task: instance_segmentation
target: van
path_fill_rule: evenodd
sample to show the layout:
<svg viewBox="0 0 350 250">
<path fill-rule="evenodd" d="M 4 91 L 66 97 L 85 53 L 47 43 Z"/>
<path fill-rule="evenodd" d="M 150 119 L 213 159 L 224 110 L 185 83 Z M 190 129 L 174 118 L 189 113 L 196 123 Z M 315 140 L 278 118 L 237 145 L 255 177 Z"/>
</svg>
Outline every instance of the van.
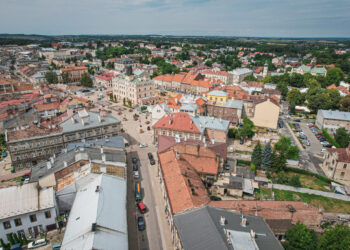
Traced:
<svg viewBox="0 0 350 250">
<path fill-rule="evenodd" d="M 137 205 L 139 209 L 142 214 L 146 212 L 147 210 L 147 209 L 144 203 L 142 202 L 138 202 Z"/>
<path fill-rule="evenodd" d="M 135 186 L 135 197 L 136 201 L 140 201 L 142 200 L 141 193 L 141 187 L 140 183 L 136 183 Z"/>
</svg>

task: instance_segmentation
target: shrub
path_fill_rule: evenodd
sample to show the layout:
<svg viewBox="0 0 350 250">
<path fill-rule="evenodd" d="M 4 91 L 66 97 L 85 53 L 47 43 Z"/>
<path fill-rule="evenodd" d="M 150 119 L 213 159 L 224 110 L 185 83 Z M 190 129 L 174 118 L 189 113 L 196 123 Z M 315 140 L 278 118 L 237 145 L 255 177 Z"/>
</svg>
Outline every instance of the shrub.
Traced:
<svg viewBox="0 0 350 250">
<path fill-rule="evenodd" d="M 329 143 L 338 148 L 340 148 L 340 146 L 330 134 L 328 133 L 326 129 L 322 129 L 322 133 L 325 137 Z"/>
</svg>

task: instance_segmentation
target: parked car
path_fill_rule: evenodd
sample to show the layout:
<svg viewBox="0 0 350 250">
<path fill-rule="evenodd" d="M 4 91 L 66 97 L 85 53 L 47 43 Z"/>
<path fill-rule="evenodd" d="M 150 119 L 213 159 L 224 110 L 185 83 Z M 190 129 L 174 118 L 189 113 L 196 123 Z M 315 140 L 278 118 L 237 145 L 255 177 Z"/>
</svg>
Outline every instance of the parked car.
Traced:
<svg viewBox="0 0 350 250">
<path fill-rule="evenodd" d="M 140 175 L 139 176 L 139 171 L 134 171 L 134 177 L 135 179 L 139 179 Z"/>
<path fill-rule="evenodd" d="M 52 249 L 53 250 L 59 250 L 61 248 L 62 242 L 58 242 L 58 243 L 53 244 Z"/>
<path fill-rule="evenodd" d="M 326 145 L 323 146 L 329 148 L 330 148 L 334 147 L 330 144 L 326 144 Z"/>
<path fill-rule="evenodd" d="M 132 163 L 136 164 L 138 160 L 136 159 L 138 158 L 133 157 L 132 159 Z"/>
<path fill-rule="evenodd" d="M 142 148 L 148 147 L 148 144 L 139 144 L 139 147 Z"/>
<path fill-rule="evenodd" d="M 326 153 L 326 149 L 322 148 L 324 149 L 321 149 L 321 153 Z"/>
<path fill-rule="evenodd" d="M 310 144 L 309 140 L 304 140 L 302 141 L 304 145 L 309 146 L 310 146 Z"/>
<path fill-rule="evenodd" d="M 145 230 L 146 225 L 145 227 L 145 221 L 143 217 L 144 216 L 139 216 L 138 219 L 138 230 L 141 231 Z"/>
<path fill-rule="evenodd" d="M 294 122 L 301 122 L 301 120 L 299 119 L 295 119 Z"/>
<path fill-rule="evenodd" d="M 30 179 L 28 178 L 26 178 L 23 183 L 24 184 L 30 183 L 29 182 Z"/>
<path fill-rule="evenodd" d="M 133 164 L 133 171 L 138 171 L 138 165 L 137 164 Z"/>
<path fill-rule="evenodd" d="M 21 177 L 21 181 L 25 181 L 24 180 L 29 178 L 30 177 L 30 173 L 26 173 Z"/>
<path fill-rule="evenodd" d="M 144 203 L 142 202 L 138 202 L 137 205 L 139 209 L 142 214 L 145 213 L 146 213 L 147 209 Z"/>
<path fill-rule="evenodd" d="M 225 170 L 230 170 L 230 165 L 229 164 L 225 164 Z"/>
<path fill-rule="evenodd" d="M 151 165 L 155 165 L 155 161 L 152 157 L 152 159 L 150 159 L 150 163 Z"/>
<path fill-rule="evenodd" d="M 210 196 L 210 199 L 213 201 L 221 201 L 222 199 L 220 197 L 214 196 Z"/>
<path fill-rule="evenodd" d="M 241 145 L 244 144 L 244 140 L 242 139 L 240 139 L 240 143 Z"/>
<path fill-rule="evenodd" d="M 47 245 L 48 243 L 49 242 L 45 239 L 40 239 L 29 243 L 27 247 L 28 249 L 32 249 Z"/>
<path fill-rule="evenodd" d="M 147 154 L 149 159 L 153 159 L 153 154 L 150 152 Z"/>
</svg>

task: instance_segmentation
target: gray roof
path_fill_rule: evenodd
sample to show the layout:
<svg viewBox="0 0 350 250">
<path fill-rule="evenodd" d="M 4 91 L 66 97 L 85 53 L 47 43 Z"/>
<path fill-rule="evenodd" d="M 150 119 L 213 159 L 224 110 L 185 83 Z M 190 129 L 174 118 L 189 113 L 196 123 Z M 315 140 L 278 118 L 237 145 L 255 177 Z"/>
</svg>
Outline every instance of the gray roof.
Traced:
<svg viewBox="0 0 350 250">
<path fill-rule="evenodd" d="M 224 96 L 223 97 L 229 96 L 227 95 L 229 94 L 223 91 L 217 90 L 212 90 L 214 91 L 210 91 L 207 95 Z"/>
<path fill-rule="evenodd" d="M 284 249 L 275 237 L 271 230 L 266 223 L 261 217 L 248 215 L 243 216 L 248 220 L 245 227 L 241 225 L 241 214 L 234 212 L 209 206 L 205 206 L 193 210 L 180 213 L 174 215 L 175 224 L 179 234 L 182 245 L 185 250 L 189 250 L 234 249 L 257 249 L 252 247 L 257 246 L 259 250 Z M 230 232 L 230 239 L 233 245 L 228 244 L 227 236 L 224 231 Z M 225 218 L 225 225 L 221 225 L 220 220 L 222 216 Z M 255 238 L 251 237 L 251 230 L 255 231 Z"/>
<path fill-rule="evenodd" d="M 65 161 L 68 166 L 80 160 L 97 160 L 102 161 L 102 156 L 101 149 L 99 148 L 79 147 L 66 152 L 62 153 L 56 157 L 50 159 L 53 159 L 53 163 L 49 161 L 42 161 L 37 165 L 32 168 L 30 178 L 30 182 L 37 181 L 43 177 L 59 171 L 65 168 L 64 163 Z M 118 162 L 125 163 L 125 152 L 116 150 L 104 149 L 103 153 L 106 155 L 106 162 Z"/>
<path fill-rule="evenodd" d="M 59 124 L 62 128 L 62 133 L 71 132 L 80 130 L 84 128 L 86 129 L 98 127 L 107 125 L 116 124 L 120 124 L 120 122 L 121 121 L 109 114 L 105 115 L 106 116 L 101 116 L 101 123 L 99 120 L 99 113 L 95 112 L 88 111 L 82 110 L 83 111 L 79 111 L 79 113 L 74 115 L 73 117 Z M 84 126 L 82 121 L 82 120 L 84 121 Z M 74 123 L 73 121 L 74 118 Z"/>
<path fill-rule="evenodd" d="M 184 104 L 186 105 L 183 105 L 180 107 L 180 111 L 188 111 L 193 112 L 197 110 L 197 106 L 192 104 Z"/>
<path fill-rule="evenodd" d="M 339 120 L 346 121 L 350 121 L 350 112 L 343 112 L 336 110 L 320 110 L 317 112 L 320 112 L 325 119 Z"/>
<path fill-rule="evenodd" d="M 230 121 L 219 119 L 213 117 L 203 116 L 193 116 L 192 119 L 196 126 L 201 132 L 202 133 L 203 132 L 205 128 L 216 130 L 220 130 L 225 131 L 228 129 Z"/>
<path fill-rule="evenodd" d="M 85 185 L 80 187 L 76 195 L 73 206 L 70 212 L 66 229 L 62 243 L 61 249 L 115 249 L 128 250 L 128 244 L 127 216 L 126 207 L 126 180 L 118 177 L 102 174 L 103 175 L 91 174 L 83 178 L 88 178 L 91 180 Z M 96 231 L 92 231 L 92 225 L 96 222 Z M 99 191 L 95 190 L 99 187 Z"/>
<path fill-rule="evenodd" d="M 228 100 L 222 105 L 215 105 L 218 106 L 224 107 L 226 108 L 241 109 L 243 108 L 243 101 L 239 100 Z"/>
<path fill-rule="evenodd" d="M 69 151 L 78 147 L 94 147 L 99 146 L 108 147 L 125 149 L 124 138 L 121 136 L 113 136 L 113 137 L 101 139 L 85 141 L 86 142 L 79 142 L 69 143 L 67 146 L 67 150 Z"/>
</svg>

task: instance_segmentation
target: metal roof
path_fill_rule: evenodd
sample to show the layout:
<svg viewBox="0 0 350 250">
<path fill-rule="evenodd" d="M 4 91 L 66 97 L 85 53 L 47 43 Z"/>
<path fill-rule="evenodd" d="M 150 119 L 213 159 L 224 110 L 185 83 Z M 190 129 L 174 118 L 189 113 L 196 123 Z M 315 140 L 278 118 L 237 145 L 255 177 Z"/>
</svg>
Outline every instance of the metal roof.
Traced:
<svg viewBox="0 0 350 250">
<path fill-rule="evenodd" d="M 124 138 L 121 136 L 115 136 L 107 138 L 94 140 L 89 140 L 84 142 L 80 142 L 70 143 L 67 145 L 67 150 L 69 151 L 75 148 L 80 147 L 94 147 L 99 146 L 108 147 L 125 149 L 125 147 Z"/>
<path fill-rule="evenodd" d="M 84 177 L 90 179 L 86 185 L 79 187 L 69 217 L 64 237 L 62 243 L 61 249 L 115 249 L 128 250 L 127 214 L 126 209 L 126 180 L 118 177 L 102 174 L 103 175 L 91 174 Z M 95 232 L 93 229 L 94 222 L 96 226 Z"/>
<path fill-rule="evenodd" d="M 203 132 L 205 128 L 216 130 L 220 130 L 225 131 L 228 129 L 229 125 L 229 121 L 215 118 L 214 117 L 200 116 L 193 116 L 192 119 L 196 126 L 201 132 L 202 133 Z"/>
<path fill-rule="evenodd" d="M 43 189 L 39 191 L 37 187 L 39 183 L 35 182 L 22 185 L 5 188 L 1 188 L 0 191 L 1 202 L 0 203 L 0 219 L 3 219 L 28 213 L 46 209 L 48 208 L 52 208 L 55 206 L 54 201 L 54 192 L 52 187 Z"/>
<path fill-rule="evenodd" d="M 210 91 L 207 95 L 224 96 L 223 97 L 229 96 L 227 95 L 229 94 L 223 91 L 217 90 L 212 90 L 214 91 Z"/>
<path fill-rule="evenodd" d="M 266 223 L 261 217 L 248 215 L 243 216 L 248 220 L 245 226 L 242 225 L 242 215 L 239 213 L 209 206 L 205 206 L 200 208 L 199 208 L 174 215 L 175 224 L 179 234 L 182 245 L 185 249 L 195 250 L 228 249 L 251 249 L 248 247 L 256 246 L 261 250 L 278 250 L 283 248 L 279 242 L 275 237 L 273 233 Z M 228 244 L 228 235 L 225 231 L 231 233 L 230 241 L 232 242 L 232 245 Z M 249 244 L 246 242 L 246 248 L 241 248 L 243 242 L 248 240 L 249 238 Z M 251 237 L 251 229 L 255 233 L 255 237 Z M 224 225 L 221 224 L 221 218 L 224 217 Z M 235 238 L 232 240 L 232 236 Z"/>
<path fill-rule="evenodd" d="M 243 108 L 243 101 L 239 100 L 228 100 L 222 105 L 215 105 L 218 106 L 224 107 L 226 108 L 241 109 Z"/>
<path fill-rule="evenodd" d="M 339 120 L 346 121 L 350 121 L 350 112 L 343 112 L 336 110 L 321 110 L 317 111 L 320 112 L 323 116 L 326 119 Z"/>
</svg>

